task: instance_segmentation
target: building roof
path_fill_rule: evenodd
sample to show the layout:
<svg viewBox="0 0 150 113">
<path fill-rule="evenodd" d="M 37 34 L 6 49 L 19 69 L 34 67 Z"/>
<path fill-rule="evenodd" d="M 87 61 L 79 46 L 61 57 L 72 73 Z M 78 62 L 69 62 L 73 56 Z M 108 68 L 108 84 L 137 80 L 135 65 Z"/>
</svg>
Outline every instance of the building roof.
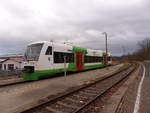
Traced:
<svg viewBox="0 0 150 113">
<path fill-rule="evenodd" d="M 0 59 L 0 63 L 6 61 L 8 59 Z"/>
<path fill-rule="evenodd" d="M 23 58 L 8 58 L 6 59 L 0 59 L 0 63 L 2 63 L 6 61 L 10 60 L 20 63 L 23 61 Z"/>
<path fill-rule="evenodd" d="M 11 58 L 19 58 L 23 57 L 23 54 L 9 54 L 5 55 L 0 55 L 1 60 L 2 59 Z"/>
<path fill-rule="evenodd" d="M 12 60 L 20 63 L 23 61 L 23 58 L 11 58 L 8 60 Z"/>
</svg>

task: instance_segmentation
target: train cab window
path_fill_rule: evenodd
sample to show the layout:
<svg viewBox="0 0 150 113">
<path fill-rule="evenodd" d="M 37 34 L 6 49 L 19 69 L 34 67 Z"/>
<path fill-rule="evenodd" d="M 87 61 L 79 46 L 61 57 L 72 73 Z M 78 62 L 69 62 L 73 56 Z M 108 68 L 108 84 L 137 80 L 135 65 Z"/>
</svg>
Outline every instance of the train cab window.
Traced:
<svg viewBox="0 0 150 113">
<path fill-rule="evenodd" d="M 41 51 L 43 47 L 43 43 L 36 43 L 38 44 L 33 44 L 28 46 L 25 53 L 25 60 L 26 60 L 30 59 L 34 61 L 38 61 Z"/>
<path fill-rule="evenodd" d="M 52 55 L 52 48 L 53 47 L 49 46 L 48 47 L 45 54 L 48 55 Z"/>
</svg>

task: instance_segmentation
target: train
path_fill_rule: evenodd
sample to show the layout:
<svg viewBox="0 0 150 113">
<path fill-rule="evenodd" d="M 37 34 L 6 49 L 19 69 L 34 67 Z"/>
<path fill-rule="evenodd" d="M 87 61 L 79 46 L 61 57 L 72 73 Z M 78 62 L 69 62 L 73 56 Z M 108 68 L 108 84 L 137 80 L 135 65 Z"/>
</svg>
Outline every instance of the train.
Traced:
<svg viewBox="0 0 150 113">
<path fill-rule="evenodd" d="M 64 70 L 71 72 L 77 72 L 81 71 L 86 70 L 97 68 L 101 68 L 106 66 L 107 65 L 111 65 L 112 61 L 112 58 L 110 53 L 109 52 L 107 56 L 104 51 L 100 50 L 98 50 L 88 49 L 76 46 L 73 46 L 69 44 L 65 43 L 59 43 L 48 41 L 37 41 L 39 42 L 35 42 L 28 44 L 27 48 L 24 55 L 24 59 L 22 77 L 26 80 L 38 80 L 44 78 L 49 78 L 47 77 L 58 75 L 56 74 L 64 72 Z"/>
</svg>

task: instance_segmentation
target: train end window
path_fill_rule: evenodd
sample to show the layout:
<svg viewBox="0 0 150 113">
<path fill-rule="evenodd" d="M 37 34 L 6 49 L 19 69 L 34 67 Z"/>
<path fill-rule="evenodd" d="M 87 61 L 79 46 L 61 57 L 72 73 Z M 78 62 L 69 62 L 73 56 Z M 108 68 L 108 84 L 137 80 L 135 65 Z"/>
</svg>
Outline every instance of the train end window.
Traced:
<svg viewBox="0 0 150 113">
<path fill-rule="evenodd" d="M 48 55 L 52 55 L 52 48 L 53 47 L 49 46 L 48 47 L 45 54 Z"/>
<path fill-rule="evenodd" d="M 108 61 L 111 61 L 113 59 L 110 57 L 108 57 Z"/>
</svg>

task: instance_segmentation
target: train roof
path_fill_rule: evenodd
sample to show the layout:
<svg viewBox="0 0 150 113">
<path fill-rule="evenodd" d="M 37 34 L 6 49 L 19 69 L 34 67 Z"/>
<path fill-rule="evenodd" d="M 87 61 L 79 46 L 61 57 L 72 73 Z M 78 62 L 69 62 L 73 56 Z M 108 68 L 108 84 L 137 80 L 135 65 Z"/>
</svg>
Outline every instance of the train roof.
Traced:
<svg viewBox="0 0 150 113">
<path fill-rule="evenodd" d="M 72 50 L 73 47 L 77 47 L 79 46 L 75 46 L 65 43 L 60 43 L 49 41 L 35 41 L 37 42 L 33 42 L 29 44 L 28 45 L 28 46 L 33 44 L 37 44 L 40 43 L 38 44 L 42 43 L 55 46 L 55 47 L 59 46 L 57 47 L 63 47 L 60 49 L 64 49 L 63 48 L 65 49 L 68 48 L 68 49 Z M 106 52 L 101 50 L 97 50 L 84 48 L 82 49 L 86 49 L 89 55 L 91 53 L 98 54 L 102 54 Z M 112 54 L 108 53 L 109 56 Z M 80 48 L 82 48 L 81 46 Z"/>
<path fill-rule="evenodd" d="M 28 44 L 28 46 L 34 44 L 47 43 L 51 43 L 47 41 L 34 41 L 36 42 L 32 42 Z"/>
</svg>

